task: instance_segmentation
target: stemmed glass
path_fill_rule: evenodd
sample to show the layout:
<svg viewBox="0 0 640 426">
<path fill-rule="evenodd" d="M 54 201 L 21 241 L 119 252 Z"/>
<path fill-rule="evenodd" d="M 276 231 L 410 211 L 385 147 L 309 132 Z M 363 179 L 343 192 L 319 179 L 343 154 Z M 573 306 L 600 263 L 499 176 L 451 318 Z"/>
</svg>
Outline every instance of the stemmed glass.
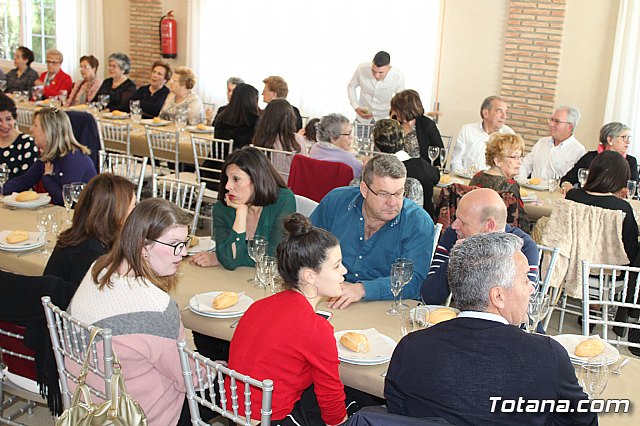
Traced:
<svg viewBox="0 0 640 426">
<path fill-rule="evenodd" d="M 557 176 L 553 175 L 548 178 L 548 191 L 550 192 L 554 192 L 557 188 L 558 190 L 560 178 Z"/>
<path fill-rule="evenodd" d="M 9 176 L 9 170 L 8 166 L 4 163 L 0 164 L 0 202 L 4 202 L 4 197 L 3 193 L 4 185 L 8 180 Z"/>
<path fill-rule="evenodd" d="M 248 279 L 247 282 L 256 286 L 260 287 L 260 282 L 258 276 L 258 260 L 266 254 L 267 250 L 268 242 L 264 236 L 255 235 L 253 239 L 247 241 L 247 245 L 248 253 L 250 258 L 255 262 L 255 266 L 256 270 L 253 278 Z"/>
<path fill-rule="evenodd" d="M 108 105 L 110 100 L 110 96 L 105 94 L 103 95 L 99 95 L 98 97 L 98 101 L 100 106 L 100 110 L 104 110 L 107 106 Z"/>
<path fill-rule="evenodd" d="M 527 324 L 527 330 L 530 334 L 536 330 L 539 323 L 541 321 L 546 317 L 549 312 L 550 308 L 550 298 L 548 294 L 540 293 L 536 293 L 530 297 L 528 308 L 529 321 Z"/>
<path fill-rule="evenodd" d="M 276 269 L 276 261 L 275 257 L 271 256 L 264 255 L 259 259 L 257 263 L 258 267 L 257 270 L 258 274 L 257 275 L 259 282 L 258 287 L 273 288 L 273 279 L 275 275 Z"/>
<path fill-rule="evenodd" d="M 627 191 L 627 199 L 629 200 L 633 199 L 634 196 L 637 188 L 637 182 L 634 180 L 628 180 L 626 185 Z"/>
<path fill-rule="evenodd" d="M 175 116 L 175 123 L 177 130 L 181 132 L 185 130 L 188 120 L 188 110 L 184 109 L 178 109 Z"/>
<path fill-rule="evenodd" d="M 433 166 L 435 159 L 439 157 L 440 153 L 440 148 L 438 147 L 433 146 L 429 146 L 428 151 L 428 156 Z"/>
<path fill-rule="evenodd" d="M 440 148 L 439 154 L 440 164 L 440 171 L 443 172 L 444 170 L 446 159 L 446 157 L 447 153 L 445 148 Z"/>
<path fill-rule="evenodd" d="M 468 173 L 471 179 L 472 178 L 473 178 L 478 171 L 478 164 L 474 161 L 472 161 L 468 169 Z"/>
<path fill-rule="evenodd" d="M 140 123 L 141 119 L 141 115 L 142 111 L 141 107 L 140 102 L 139 100 L 134 100 L 130 101 L 130 106 L 131 118 L 134 123 Z"/>
<path fill-rule="evenodd" d="M 584 184 L 585 185 L 588 178 L 589 170 L 586 168 L 580 168 L 578 171 L 578 179 L 580 183 L 581 188 L 584 188 Z"/>
<path fill-rule="evenodd" d="M 68 97 L 68 94 L 67 90 L 61 90 L 59 93 L 58 97 L 62 105 L 63 107 Z"/>
<path fill-rule="evenodd" d="M 74 203 L 78 203 L 79 197 L 85 186 L 85 183 L 81 182 L 75 182 L 71 184 L 71 191 L 72 199 Z"/>
<path fill-rule="evenodd" d="M 398 263 L 394 263 L 391 265 L 390 276 L 390 290 L 394 297 L 394 300 L 391 309 L 387 310 L 387 314 L 396 316 L 401 314 L 401 312 L 398 308 L 398 303 L 397 298 L 402 288 L 402 284 L 403 268 L 402 264 Z"/>
<path fill-rule="evenodd" d="M 596 398 L 605 390 L 608 381 L 609 371 L 608 363 L 606 358 L 602 359 L 589 358 L 589 360 L 584 364 L 580 365 L 578 375 L 578 380 L 583 389 L 587 394 L 590 400 Z"/>
<path fill-rule="evenodd" d="M 413 276 L 414 268 L 414 264 L 413 260 L 406 258 L 397 258 L 395 263 L 401 264 L 403 273 L 401 277 L 402 281 L 399 297 L 398 309 L 407 309 L 408 305 L 404 304 L 402 301 L 402 290 L 406 284 L 410 282 Z"/>
<path fill-rule="evenodd" d="M 64 184 L 62 190 L 62 196 L 64 204 L 67 214 L 67 218 L 65 222 L 68 224 L 72 223 L 70 215 L 70 210 L 72 206 L 73 202 L 72 188 L 72 184 Z"/>
<path fill-rule="evenodd" d="M 52 228 L 52 218 L 50 214 L 44 211 L 38 211 L 36 217 L 36 222 L 37 228 L 40 234 L 39 236 L 39 240 L 44 239 L 44 248 L 42 251 L 43 257 L 48 257 L 50 253 L 48 249 L 48 233 Z"/>
</svg>

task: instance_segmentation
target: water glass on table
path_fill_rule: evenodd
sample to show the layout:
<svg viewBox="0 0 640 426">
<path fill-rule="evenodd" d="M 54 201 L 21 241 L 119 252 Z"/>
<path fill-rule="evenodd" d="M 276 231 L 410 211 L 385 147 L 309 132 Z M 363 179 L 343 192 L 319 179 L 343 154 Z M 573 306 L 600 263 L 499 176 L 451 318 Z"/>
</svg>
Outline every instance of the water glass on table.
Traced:
<svg viewBox="0 0 640 426">
<path fill-rule="evenodd" d="M 402 264 L 402 274 L 401 278 L 402 282 L 399 297 L 398 309 L 407 309 L 408 305 L 404 304 L 402 301 L 402 290 L 406 284 L 410 282 L 413 276 L 414 270 L 414 264 L 413 260 L 406 258 L 396 258 L 396 263 Z"/>
<path fill-rule="evenodd" d="M 257 266 L 258 266 L 257 271 L 258 282 L 257 286 L 264 288 L 272 288 L 272 282 L 277 270 L 277 265 L 275 257 L 265 255 L 258 259 Z"/>
<path fill-rule="evenodd" d="M 52 229 L 53 225 L 52 223 L 53 219 L 51 215 L 47 211 L 43 210 L 37 212 L 36 217 L 36 222 L 37 228 L 40 234 L 38 239 L 44 239 L 44 244 L 42 254 L 44 257 L 48 257 L 50 253 L 48 249 L 48 232 Z"/>
<path fill-rule="evenodd" d="M 637 182 L 634 180 L 628 180 L 626 185 L 627 191 L 627 199 L 629 200 L 633 199 L 634 196 L 636 192 L 637 186 Z"/>
<path fill-rule="evenodd" d="M 401 291 L 403 283 L 403 275 L 404 273 L 402 264 L 394 262 L 391 266 L 390 273 L 390 290 L 394 297 L 392 306 L 388 311 L 387 309 L 387 314 L 391 315 L 396 316 L 401 314 L 397 298 Z"/>
<path fill-rule="evenodd" d="M 549 177 L 547 181 L 548 185 L 548 191 L 552 193 L 556 191 L 559 187 L 560 177 L 554 175 Z"/>
<path fill-rule="evenodd" d="M 133 122 L 137 124 L 141 122 L 142 116 L 142 111 L 141 107 L 140 102 L 139 100 L 134 100 L 130 101 L 130 106 L 131 118 Z"/>
<path fill-rule="evenodd" d="M 433 165 L 435 160 L 439 157 L 440 153 L 440 147 L 430 146 L 428 148 L 428 156 L 430 160 L 432 165 Z"/>
<path fill-rule="evenodd" d="M 67 90 L 61 90 L 59 93 L 58 97 L 62 105 L 63 107 L 68 97 L 68 93 Z"/>
<path fill-rule="evenodd" d="M 430 310 L 425 306 L 418 306 L 413 309 L 402 311 L 401 316 L 402 317 L 401 324 L 401 334 L 404 336 L 412 332 L 421 330 L 427 328 L 429 324 L 429 316 Z"/>
<path fill-rule="evenodd" d="M 0 163 L 0 202 L 4 202 L 4 198 L 3 194 L 4 184 L 8 181 L 9 177 L 9 168 L 6 163 L 2 163 L 1 165 Z"/>
<path fill-rule="evenodd" d="M 447 152 L 445 148 L 440 148 L 439 155 L 440 162 L 440 166 L 439 168 L 441 172 L 441 174 L 444 170 L 445 164 L 446 162 Z"/>
<path fill-rule="evenodd" d="M 256 270 L 253 278 L 248 279 L 247 282 L 255 286 L 259 286 L 258 271 L 258 261 L 261 257 L 265 255 L 267 251 L 268 243 L 265 237 L 256 234 L 253 238 L 247 241 L 247 248 L 249 257 L 255 262 Z"/>
<path fill-rule="evenodd" d="M 540 321 L 544 320 L 549 312 L 550 308 L 550 295 L 543 293 L 536 293 L 530 297 L 528 308 L 529 321 L 527 324 L 527 331 L 531 333 L 535 332 Z"/>
<path fill-rule="evenodd" d="M 579 168 L 578 173 L 578 179 L 580 183 L 580 187 L 583 188 L 588 178 L 589 170 L 586 168 Z"/>
<path fill-rule="evenodd" d="M 71 191 L 72 199 L 74 203 L 77 203 L 82 192 L 86 184 L 82 182 L 75 182 L 69 185 L 71 185 Z"/>
<path fill-rule="evenodd" d="M 589 358 L 587 362 L 578 367 L 578 381 L 581 386 L 590 399 L 598 398 L 605 389 L 608 382 L 609 370 L 609 366 L 606 358 L 602 359 Z"/>
<path fill-rule="evenodd" d="M 73 204 L 72 184 L 64 184 L 62 188 L 62 195 L 64 206 L 66 210 L 67 214 L 67 218 L 65 222 L 68 224 L 72 223 L 70 214 L 70 210 Z"/>
</svg>

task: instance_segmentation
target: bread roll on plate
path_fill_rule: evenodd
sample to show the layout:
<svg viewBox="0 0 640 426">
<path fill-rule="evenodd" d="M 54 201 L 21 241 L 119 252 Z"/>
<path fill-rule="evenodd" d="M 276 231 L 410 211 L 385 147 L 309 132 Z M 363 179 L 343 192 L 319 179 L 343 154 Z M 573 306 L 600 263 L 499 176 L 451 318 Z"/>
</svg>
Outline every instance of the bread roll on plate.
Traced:
<svg viewBox="0 0 640 426">
<path fill-rule="evenodd" d="M 367 353 L 369 350 L 369 345 L 368 338 L 364 334 L 353 332 L 347 332 L 342 335 L 340 339 L 340 343 L 346 348 L 354 352 L 363 353 Z"/>
<path fill-rule="evenodd" d="M 191 248 L 197 246 L 199 243 L 200 242 L 198 237 L 194 235 L 189 235 L 190 239 L 189 248 Z"/>
<path fill-rule="evenodd" d="M 215 297 L 212 303 L 212 307 L 217 310 L 225 309 L 234 305 L 238 303 L 239 297 L 238 293 L 234 292 L 223 292 Z"/>
<path fill-rule="evenodd" d="M 600 339 L 596 338 L 589 338 L 579 343 L 576 347 L 574 351 L 575 355 L 581 357 L 594 357 L 599 355 L 603 353 L 605 348 L 603 343 Z"/>
<path fill-rule="evenodd" d="M 23 202 L 34 201 L 38 199 L 38 194 L 34 191 L 21 191 L 14 199 L 18 202 Z"/>
<path fill-rule="evenodd" d="M 24 231 L 16 230 L 17 231 L 13 231 L 6 236 L 6 239 L 7 243 L 11 244 L 15 244 L 28 240 L 30 236 L 28 232 Z"/>
<path fill-rule="evenodd" d="M 444 307 L 442 308 L 438 308 L 431 311 L 430 310 L 428 322 L 432 324 L 435 324 L 455 318 L 457 316 L 456 312 L 449 308 Z"/>
</svg>

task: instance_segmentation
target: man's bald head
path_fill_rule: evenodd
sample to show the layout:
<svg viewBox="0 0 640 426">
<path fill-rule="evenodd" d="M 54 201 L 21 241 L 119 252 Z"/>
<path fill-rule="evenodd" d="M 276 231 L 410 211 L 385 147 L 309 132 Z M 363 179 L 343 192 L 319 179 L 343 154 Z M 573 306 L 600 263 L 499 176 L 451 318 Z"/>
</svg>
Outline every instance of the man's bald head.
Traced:
<svg viewBox="0 0 640 426">
<path fill-rule="evenodd" d="M 497 192 L 488 188 L 478 188 L 464 195 L 459 202 L 456 211 L 457 218 L 451 226 L 457 233 L 459 238 L 464 238 L 481 233 L 504 231 L 506 226 L 507 212 L 504 202 Z"/>
</svg>

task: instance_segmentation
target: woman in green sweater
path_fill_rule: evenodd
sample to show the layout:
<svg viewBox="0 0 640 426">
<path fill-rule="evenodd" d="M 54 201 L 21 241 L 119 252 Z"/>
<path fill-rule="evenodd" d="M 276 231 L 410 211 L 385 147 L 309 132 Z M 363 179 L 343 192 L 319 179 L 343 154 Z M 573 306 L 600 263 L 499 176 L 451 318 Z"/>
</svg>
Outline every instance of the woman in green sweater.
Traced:
<svg viewBox="0 0 640 426">
<path fill-rule="evenodd" d="M 202 267 L 221 265 L 226 269 L 233 270 L 240 266 L 255 266 L 254 261 L 248 256 L 247 241 L 253 239 L 255 235 L 264 236 L 268 241 L 268 253 L 273 256 L 276 248 L 283 237 L 282 218 L 296 212 L 296 205 L 294 195 L 263 153 L 252 147 L 245 147 L 231 153 L 226 159 L 222 168 L 218 199 L 212 210 L 216 245 L 216 253 L 202 252 L 191 257 L 191 262 Z"/>
</svg>

